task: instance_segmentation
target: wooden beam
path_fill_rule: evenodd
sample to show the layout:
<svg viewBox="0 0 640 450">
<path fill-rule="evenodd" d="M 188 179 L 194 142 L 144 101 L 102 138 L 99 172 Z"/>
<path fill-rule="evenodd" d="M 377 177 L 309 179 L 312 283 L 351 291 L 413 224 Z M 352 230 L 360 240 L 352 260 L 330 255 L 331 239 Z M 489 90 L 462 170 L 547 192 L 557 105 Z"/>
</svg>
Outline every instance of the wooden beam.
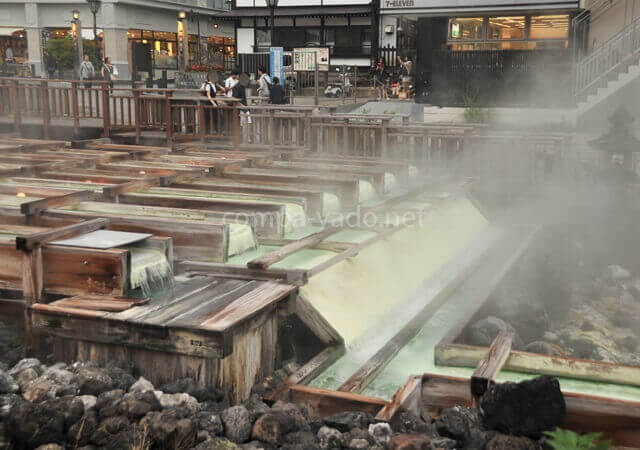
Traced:
<svg viewBox="0 0 640 450">
<path fill-rule="evenodd" d="M 32 216 L 45 209 L 58 208 L 68 206 L 72 206 L 80 202 L 91 200 L 94 196 L 94 192 L 86 190 L 87 191 L 80 191 L 60 196 L 46 198 L 21 204 L 21 212 L 25 215 Z"/>
<path fill-rule="evenodd" d="M 20 236 L 16 237 L 16 248 L 20 250 L 28 252 L 49 242 L 56 240 L 87 233 L 100 229 L 106 228 L 109 222 L 108 219 L 99 218 L 45 231 L 40 232 L 25 236 Z"/>
<path fill-rule="evenodd" d="M 339 344 L 332 345 L 326 348 L 314 357 L 288 378 L 287 382 L 291 384 L 306 384 L 311 381 L 322 372 L 329 367 L 342 356 L 345 354 L 345 346 L 341 343 Z"/>
<path fill-rule="evenodd" d="M 331 241 L 323 241 L 309 247 L 308 248 L 333 252 L 338 253 L 348 250 L 357 245 L 356 243 Z M 282 238 L 268 238 L 258 238 L 260 245 L 273 246 L 284 246 L 298 241 L 297 240 Z"/>
<path fill-rule="evenodd" d="M 300 385 L 290 385 L 288 391 L 289 402 L 306 405 L 312 418 L 316 419 L 330 416 L 341 412 L 350 411 L 356 411 L 368 413 L 375 416 L 381 409 L 388 405 L 389 402 L 377 398 L 364 396 L 357 394 L 340 392 Z"/>
<path fill-rule="evenodd" d="M 307 271 L 298 269 L 272 269 L 261 270 L 255 269 L 249 269 L 245 266 L 204 262 L 188 261 L 181 261 L 176 266 L 177 273 L 185 273 L 212 276 L 219 276 L 231 278 L 251 280 L 271 280 L 285 282 L 299 286 L 307 283 Z"/>
<path fill-rule="evenodd" d="M 115 199 L 120 195 L 125 193 L 143 191 L 149 188 L 159 186 L 161 185 L 160 177 L 147 177 L 141 180 L 137 180 L 103 188 L 103 195 L 108 198 Z"/>
<path fill-rule="evenodd" d="M 329 227 L 321 231 L 291 243 L 262 256 L 252 260 L 247 263 L 247 267 L 251 269 L 266 269 L 270 266 L 282 260 L 288 256 L 301 250 L 312 246 L 322 241 L 331 235 L 336 233 L 340 228 Z"/>
<path fill-rule="evenodd" d="M 501 331 L 492 343 L 485 357 L 480 360 L 471 378 L 471 392 L 476 404 L 495 380 L 496 377 L 506 362 L 510 354 L 513 342 L 514 334 L 513 330 Z"/>
<path fill-rule="evenodd" d="M 295 304 L 295 313 L 302 322 L 326 345 L 339 344 L 343 344 L 343 338 L 335 329 L 320 313 L 308 300 L 301 295 L 298 295 Z"/>
<path fill-rule="evenodd" d="M 405 410 L 413 413 L 419 417 L 421 416 L 422 406 L 422 376 L 411 376 L 407 382 L 395 393 L 390 404 L 381 409 L 376 416 L 376 420 L 386 421 L 390 421 L 399 410 Z"/>
</svg>

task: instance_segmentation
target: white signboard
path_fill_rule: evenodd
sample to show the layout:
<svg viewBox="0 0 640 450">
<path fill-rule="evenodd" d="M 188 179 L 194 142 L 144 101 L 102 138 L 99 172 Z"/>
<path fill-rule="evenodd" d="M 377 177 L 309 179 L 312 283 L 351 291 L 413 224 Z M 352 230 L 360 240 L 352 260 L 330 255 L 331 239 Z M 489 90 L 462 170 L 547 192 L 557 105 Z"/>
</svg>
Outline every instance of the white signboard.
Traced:
<svg viewBox="0 0 640 450">
<path fill-rule="evenodd" d="M 319 71 L 329 71 L 329 48 L 295 48 L 293 51 L 293 71 L 315 71 L 316 69 L 315 65 L 317 61 Z"/>
<path fill-rule="evenodd" d="M 552 9 L 570 6 L 577 7 L 578 0 L 381 0 L 380 5 L 381 10 L 394 10 L 429 11 L 433 12 L 437 10 L 477 10 L 490 8 L 493 9 L 538 9 L 542 7 Z"/>
</svg>

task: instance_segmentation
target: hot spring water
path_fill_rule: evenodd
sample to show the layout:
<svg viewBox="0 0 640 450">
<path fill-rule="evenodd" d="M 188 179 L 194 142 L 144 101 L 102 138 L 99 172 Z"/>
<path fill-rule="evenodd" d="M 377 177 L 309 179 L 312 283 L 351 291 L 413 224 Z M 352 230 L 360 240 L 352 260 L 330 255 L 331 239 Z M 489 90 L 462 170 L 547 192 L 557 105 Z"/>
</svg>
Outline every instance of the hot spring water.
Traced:
<svg viewBox="0 0 640 450">
<path fill-rule="evenodd" d="M 172 268 L 164 253 L 156 249 L 132 246 L 128 248 L 131 255 L 131 263 L 129 284 L 131 290 L 140 290 L 144 297 L 150 297 L 153 293 L 170 290 L 173 286 L 173 273 Z"/>
</svg>

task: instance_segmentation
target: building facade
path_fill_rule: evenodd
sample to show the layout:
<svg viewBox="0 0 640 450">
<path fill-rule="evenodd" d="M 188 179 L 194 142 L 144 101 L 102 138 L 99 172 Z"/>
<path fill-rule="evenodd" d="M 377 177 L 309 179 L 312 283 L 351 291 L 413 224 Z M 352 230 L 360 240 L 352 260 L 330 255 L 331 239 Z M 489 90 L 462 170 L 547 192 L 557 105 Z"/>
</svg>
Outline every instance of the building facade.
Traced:
<svg viewBox="0 0 640 450">
<path fill-rule="evenodd" d="M 235 35 L 233 22 L 220 20 L 219 16 L 230 8 L 231 3 L 227 0 L 193 0 L 173 1 L 151 0 L 103 0 L 97 16 L 97 41 L 103 55 L 109 57 L 118 70 L 121 78 L 130 78 L 130 68 L 135 67 L 135 44 L 141 44 L 143 51 L 149 53 L 151 64 L 150 70 L 157 78 L 162 70 L 167 70 L 170 78 L 177 70 L 177 23 L 179 11 L 186 11 L 190 48 L 190 59 L 192 64 L 205 63 L 212 65 L 230 65 L 235 57 Z M 93 16 L 87 2 L 78 0 L 29 0 L 20 2 L 11 0 L 0 2 L 0 55 L 4 60 L 10 47 L 16 62 L 28 64 L 35 76 L 44 75 L 43 54 L 49 40 L 64 37 L 70 32 L 73 10 L 79 10 L 82 27 L 82 34 L 85 39 L 93 39 Z"/>
<path fill-rule="evenodd" d="M 238 53 L 261 53 L 268 52 L 270 47 L 283 47 L 285 51 L 290 51 L 294 48 L 309 47 L 328 47 L 330 56 L 331 66 L 370 66 L 374 37 L 372 33 L 372 25 L 376 18 L 371 0 L 280 0 L 274 12 L 273 35 L 271 37 L 271 24 L 270 11 L 265 0 L 235 0 L 233 10 L 228 15 L 236 20 Z"/>
</svg>

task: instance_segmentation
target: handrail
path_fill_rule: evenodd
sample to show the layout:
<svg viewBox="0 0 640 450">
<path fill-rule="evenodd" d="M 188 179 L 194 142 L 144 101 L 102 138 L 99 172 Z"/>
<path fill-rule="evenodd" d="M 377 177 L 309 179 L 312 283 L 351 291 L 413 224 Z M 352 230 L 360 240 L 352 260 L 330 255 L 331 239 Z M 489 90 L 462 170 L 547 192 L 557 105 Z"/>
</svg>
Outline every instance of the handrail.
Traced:
<svg viewBox="0 0 640 450">
<path fill-rule="evenodd" d="M 575 89 L 574 96 L 580 96 L 599 84 L 604 79 L 611 74 L 614 73 L 633 55 L 640 52 L 640 17 L 617 33 L 601 46 L 578 62 L 576 66 Z"/>
</svg>

